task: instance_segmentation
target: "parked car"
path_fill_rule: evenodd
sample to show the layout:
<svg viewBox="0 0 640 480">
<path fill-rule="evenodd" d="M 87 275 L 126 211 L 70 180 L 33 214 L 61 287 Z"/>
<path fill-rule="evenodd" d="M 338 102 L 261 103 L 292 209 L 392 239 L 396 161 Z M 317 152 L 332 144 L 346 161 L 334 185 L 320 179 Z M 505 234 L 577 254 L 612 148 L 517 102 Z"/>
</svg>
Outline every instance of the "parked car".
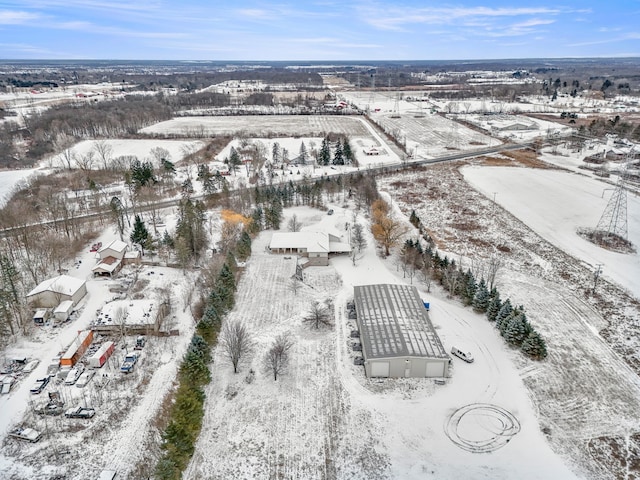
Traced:
<svg viewBox="0 0 640 480">
<path fill-rule="evenodd" d="M 353 351 L 362 351 L 362 344 L 358 343 L 353 343 L 352 346 Z"/>
<path fill-rule="evenodd" d="M 136 343 L 134 347 L 134 350 L 142 350 L 144 347 L 146 343 L 146 338 L 143 336 L 138 336 L 136 340 Z"/>
<path fill-rule="evenodd" d="M 39 364 L 39 360 L 35 359 L 30 361 L 25 365 L 25 366 L 22 371 L 25 373 L 30 373 L 34 371 L 35 369 Z"/>
<path fill-rule="evenodd" d="M 93 370 L 86 370 L 85 372 L 81 374 L 81 375 L 75 383 L 76 387 L 82 388 L 83 387 L 87 385 L 93 377 L 95 373 Z"/>
<path fill-rule="evenodd" d="M 5 375 L 4 377 L 3 375 L 0 384 L 0 393 L 2 394 L 6 394 L 10 393 L 12 387 L 16 381 L 15 377 L 12 375 Z"/>
<path fill-rule="evenodd" d="M 137 362 L 138 358 L 138 354 L 136 353 L 127 354 L 120 368 L 121 372 L 125 373 L 129 373 L 133 371 L 134 367 Z"/>
<path fill-rule="evenodd" d="M 41 433 L 31 428 L 19 427 L 10 431 L 9 434 L 12 437 L 22 440 L 28 441 L 32 443 L 39 441 L 42 435 Z"/>
<path fill-rule="evenodd" d="M 84 370 L 84 366 L 82 364 L 78 364 L 68 372 L 64 382 L 67 385 L 72 385 L 76 383 L 76 382 L 82 374 Z"/>
<path fill-rule="evenodd" d="M 452 347 L 451 352 L 452 355 L 454 355 L 468 363 L 470 363 L 474 362 L 474 358 L 470 352 L 465 352 L 455 347 Z"/>
<path fill-rule="evenodd" d="M 353 361 L 354 365 L 358 365 L 359 366 L 364 365 L 365 362 L 363 357 L 355 357 Z"/>
<path fill-rule="evenodd" d="M 48 376 L 37 380 L 33 387 L 31 388 L 30 392 L 33 394 L 38 394 L 42 392 L 49 382 L 49 378 Z"/>
<path fill-rule="evenodd" d="M 328 215 L 332 215 L 334 214 L 334 210 L 333 209 L 329 209 L 327 212 Z"/>
<path fill-rule="evenodd" d="M 65 413 L 65 417 L 70 418 L 82 418 L 86 419 L 91 418 L 95 415 L 95 409 L 81 406 L 78 406 L 73 408 L 68 409 Z"/>
<path fill-rule="evenodd" d="M 35 413 L 43 415 L 50 415 L 54 416 L 59 415 L 63 412 L 64 408 L 64 403 L 61 399 L 59 392 L 49 392 L 49 402 L 42 406 L 35 409 Z"/>
</svg>

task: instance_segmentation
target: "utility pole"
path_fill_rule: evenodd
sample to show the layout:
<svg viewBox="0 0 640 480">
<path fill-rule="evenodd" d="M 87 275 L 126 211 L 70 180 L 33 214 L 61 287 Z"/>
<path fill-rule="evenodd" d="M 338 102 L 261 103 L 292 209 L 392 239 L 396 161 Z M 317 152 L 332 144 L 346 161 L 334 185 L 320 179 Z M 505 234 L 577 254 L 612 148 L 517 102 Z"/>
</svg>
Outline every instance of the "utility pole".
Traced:
<svg viewBox="0 0 640 480">
<path fill-rule="evenodd" d="M 602 273 L 602 264 L 597 264 L 593 275 L 594 281 L 592 292 L 592 294 L 595 294 L 597 283 Z"/>
</svg>

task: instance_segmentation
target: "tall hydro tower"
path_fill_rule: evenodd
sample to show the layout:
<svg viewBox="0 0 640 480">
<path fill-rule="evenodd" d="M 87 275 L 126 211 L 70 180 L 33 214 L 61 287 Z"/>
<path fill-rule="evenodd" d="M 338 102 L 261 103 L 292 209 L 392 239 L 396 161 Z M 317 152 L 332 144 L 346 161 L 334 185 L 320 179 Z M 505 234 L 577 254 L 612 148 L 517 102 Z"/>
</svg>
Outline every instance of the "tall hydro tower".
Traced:
<svg viewBox="0 0 640 480">
<path fill-rule="evenodd" d="M 632 152 L 629 152 L 612 195 L 607 204 L 599 221 L 595 230 L 597 234 L 601 234 L 603 239 L 607 239 L 611 237 L 617 237 L 628 241 L 627 206 L 627 191 L 625 187 L 626 178 L 628 173 L 628 167 L 632 158 Z"/>
</svg>

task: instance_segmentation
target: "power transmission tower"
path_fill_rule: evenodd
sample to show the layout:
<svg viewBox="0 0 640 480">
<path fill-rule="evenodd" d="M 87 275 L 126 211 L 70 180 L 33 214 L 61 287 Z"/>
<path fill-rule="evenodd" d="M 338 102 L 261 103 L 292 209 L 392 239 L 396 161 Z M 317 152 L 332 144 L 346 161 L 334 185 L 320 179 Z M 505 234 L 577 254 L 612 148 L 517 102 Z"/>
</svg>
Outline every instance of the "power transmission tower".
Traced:
<svg viewBox="0 0 640 480">
<path fill-rule="evenodd" d="M 596 227 L 596 232 L 604 235 L 604 239 L 614 235 L 627 241 L 628 232 L 627 217 L 627 192 L 625 186 L 626 179 L 628 172 L 628 167 L 631 162 L 633 152 L 629 152 L 615 188 Z"/>
<path fill-rule="evenodd" d="M 393 115 L 392 113 L 391 118 L 400 118 L 399 103 L 399 98 L 400 94 L 398 93 L 396 93 L 394 105 Z"/>
<path fill-rule="evenodd" d="M 375 100 L 375 74 L 371 74 L 371 91 L 369 99 L 368 106 L 367 110 L 371 110 L 373 106 L 373 104 Z"/>
</svg>

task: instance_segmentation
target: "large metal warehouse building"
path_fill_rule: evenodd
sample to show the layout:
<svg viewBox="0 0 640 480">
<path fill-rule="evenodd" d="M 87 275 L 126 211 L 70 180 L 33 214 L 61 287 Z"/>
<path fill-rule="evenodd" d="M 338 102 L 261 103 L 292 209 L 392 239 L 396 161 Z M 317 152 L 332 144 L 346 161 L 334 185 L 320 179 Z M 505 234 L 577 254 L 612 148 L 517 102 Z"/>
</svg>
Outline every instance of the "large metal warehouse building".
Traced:
<svg viewBox="0 0 640 480">
<path fill-rule="evenodd" d="M 354 300 L 357 318 L 357 322 L 362 344 L 365 370 L 368 377 L 443 377 L 448 376 L 449 358 L 431 322 L 417 289 L 413 286 L 390 284 L 374 284 L 354 287 Z"/>
</svg>

